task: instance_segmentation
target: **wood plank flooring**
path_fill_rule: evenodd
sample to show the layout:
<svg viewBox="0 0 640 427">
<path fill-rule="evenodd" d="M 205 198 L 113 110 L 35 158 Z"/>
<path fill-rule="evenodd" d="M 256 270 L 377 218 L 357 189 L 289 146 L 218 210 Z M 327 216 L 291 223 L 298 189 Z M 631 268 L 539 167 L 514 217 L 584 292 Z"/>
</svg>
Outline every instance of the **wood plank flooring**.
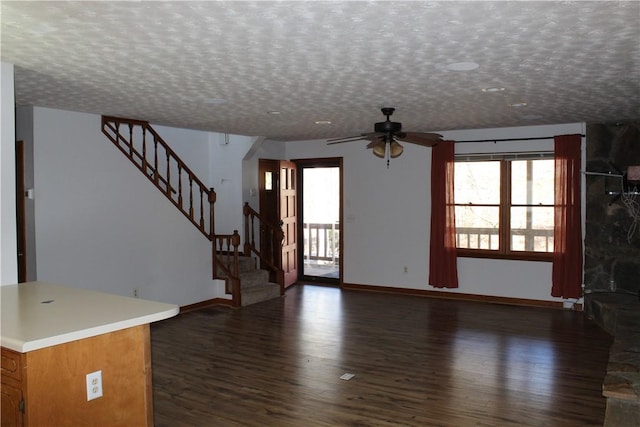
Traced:
<svg viewBox="0 0 640 427">
<path fill-rule="evenodd" d="M 285 297 L 240 309 L 212 308 L 189 313 L 151 325 L 152 355 L 156 427 L 195 426 L 603 426 L 606 400 L 600 395 L 611 338 L 580 313 L 546 308 L 533 308 L 342 290 L 328 287 L 305 285 L 288 290 Z M 339 379 L 345 373 L 356 374 L 351 380 Z"/>
</svg>

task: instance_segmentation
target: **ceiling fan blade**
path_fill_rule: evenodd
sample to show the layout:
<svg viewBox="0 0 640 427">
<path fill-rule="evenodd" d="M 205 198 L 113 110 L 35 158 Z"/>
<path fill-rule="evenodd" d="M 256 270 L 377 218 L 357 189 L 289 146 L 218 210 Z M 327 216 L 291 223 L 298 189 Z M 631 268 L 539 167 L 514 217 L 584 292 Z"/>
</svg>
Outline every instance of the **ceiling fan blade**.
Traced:
<svg viewBox="0 0 640 427">
<path fill-rule="evenodd" d="M 372 140 L 366 147 L 368 149 L 370 149 L 376 146 L 380 145 L 384 145 L 385 141 L 384 137 L 379 137 L 377 138 Z"/>
<path fill-rule="evenodd" d="M 424 146 L 431 147 L 435 145 L 442 140 L 442 135 L 434 133 L 408 132 L 403 132 L 396 135 L 395 136 L 399 141 L 411 143 Z"/>
<path fill-rule="evenodd" d="M 363 137 L 359 136 L 358 137 L 340 138 L 339 139 L 327 140 L 327 145 L 337 144 L 342 143 L 357 141 L 363 140 Z"/>
<path fill-rule="evenodd" d="M 348 142 L 363 140 L 374 140 L 374 139 L 384 135 L 384 134 L 373 132 L 369 133 L 366 133 L 356 136 L 345 137 L 330 139 L 327 140 L 327 144 L 329 145 L 341 143 Z"/>
<path fill-rule="evenodd" d="M 352 136 L 346 137 L 341 137 L 337 138 L 327 139 L 327 144 L 331 144 L 354 141 L 363 139 L 363 135 L 356 135 Z"/>
</svg>

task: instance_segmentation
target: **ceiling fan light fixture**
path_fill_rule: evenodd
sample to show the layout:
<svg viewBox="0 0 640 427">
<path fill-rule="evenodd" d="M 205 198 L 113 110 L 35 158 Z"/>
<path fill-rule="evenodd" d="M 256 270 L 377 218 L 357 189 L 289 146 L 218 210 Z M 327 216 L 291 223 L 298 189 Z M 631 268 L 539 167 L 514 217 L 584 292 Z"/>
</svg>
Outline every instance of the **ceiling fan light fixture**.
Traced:
<svg viewBox="0 0 640 427">
<path fill-rule="evenodd" d="M 354 136 L 337 138 L 327 140 L 327 144 L 336 144 L 362 140 L 370 141 L 365 148 L 372 149 L 373 154 L 379 158 L 386 158 L 387 168 L 389 167 L 389 159 L 398 157 L 403 153 L 404 149 L 400 142 L 414 144 L 426 147 L 432 147 L 442 140 L 442 135 L 434 133 L 416 132 L 402 132 L 402 123 L 390 121 L 390 117 L 393 113 L 395 109 L 390 107 L 384 107 L 380 109 L 386 117 L 386 121 L 375 123 L 374 128 L 375 132 L 369 133 L 364 133 Z M 387 144 L 389 144 L 389 148 L 387 151 Z"/>
<path fill-rule="evenodd" d="M 392 141 L 390 144 L 390 156 L 391 158 L 395 158 L 399 156 L 403 153 L 403 146 L 399 143 L 396 141 Z"/>
<path fill-rule="evenodd" d="M 384 143 L 376 145 L 372 148 L 373 153 L 376 157 L 383 158 L 385 157 L 386 151 L 386 145 L 387 144 Z"/>
</svg>

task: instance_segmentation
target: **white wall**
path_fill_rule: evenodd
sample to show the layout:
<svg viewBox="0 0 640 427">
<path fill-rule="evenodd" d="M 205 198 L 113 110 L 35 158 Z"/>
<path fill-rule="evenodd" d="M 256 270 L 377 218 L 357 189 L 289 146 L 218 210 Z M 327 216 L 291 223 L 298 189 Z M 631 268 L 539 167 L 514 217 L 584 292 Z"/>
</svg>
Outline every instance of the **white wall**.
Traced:
<svg viewBox="0 0 640 427">
<path fill-rule="evenodd" d="M 0 76 L 1 80 L 0 89 L 0 126 L 1 130 L 0 151 L 0 280 L 0 285 L 17 283 L 17 249 L 15 171 L 15 125 L 14 68 L 12 64 L 2 62 L 0 66 Z"/>
<path fill-rule="evenodd" d="M 389 170 L 385 160 L 374 157 L 362 141 L 327 146 L 324 141 L 301 141 L 286 143 L 286 158 L 344 157 L 343 179 L 344 191 L 344 222 L 343 226 L 344 250 L 344 282 L 353 284 L 426 290 L 431 288 L 427 283 L 428 278 L 430 202 L 430 173 L 431 149 L 406 143 L 403 155 L 391 160 Z M 551 284 L 551 263 L 469 258 L 459 258 L 459 288 L 451 292 L 541 300 L 559 300 L 550 296 Z M 584 133 L 583 124 L 440 132 L 448 139 L 461 140 L 471 139 L 545 137 L 561 134 Z M 529 151 L 553 149 L 553 141 L 512 142 L 507 144 L 456 144 L 456 152 L 511 151 Z M 404 274 L 404 265 L 408 271 Z"/>
<path fill-rule="evenodd" d="M 100 131 L 100 116 L 35 107 L 33 111 L 36 248 L 38 280 L 130 296 L 135 287 L 143 298 L 185 305 L 220 296 L 219 281 L 211 280 L 210 243 L 122 154 Z M 190 144 L 176 143 L 176 150 L 189 159 L 208 159 L 210 154 L 209 137 L 189 131 L 161 129 L 161 134 L 171 144 L 174 137 L 186 136 L 180 141 L 196 141 Z M 208 173 L 208 166 L 203 163 L 192 167 Z"/>
<path fill-rule="evenodd" d="M 229 135 L 227 140 L 224 134 L 211 134 L 210 140 L 211 148 L 213 153 L 210 164 L 211 185 L 215 190 L 217 199 L 215 212 L 216 234 L 231 234 L 237 229 L 241 237 L 243 236 L 243 217 L 242 213 L 243 203 L 242 191 L 243 187 L 243 175 L 242 164 L 243 158 L 252 145 L 256 137 Z"/>
</svg>

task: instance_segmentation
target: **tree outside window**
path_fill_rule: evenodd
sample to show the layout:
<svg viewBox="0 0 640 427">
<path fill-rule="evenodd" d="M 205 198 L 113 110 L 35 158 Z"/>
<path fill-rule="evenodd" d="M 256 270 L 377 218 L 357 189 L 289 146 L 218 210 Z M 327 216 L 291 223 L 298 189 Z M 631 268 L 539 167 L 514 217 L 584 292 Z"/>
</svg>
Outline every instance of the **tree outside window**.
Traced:
<svg viewBox="0 0 640 427">
<path fill-rule="evenodd" d="M 550 260 L 553 250 L 554 204 L 554 161 L 552 155 L 546 153 L 533 155 L 507 155 L 479 158 L 457 159 L 455 165 L 455 203 L 457 248 L 460 256 L 545 260 Z"/>
</svg>

